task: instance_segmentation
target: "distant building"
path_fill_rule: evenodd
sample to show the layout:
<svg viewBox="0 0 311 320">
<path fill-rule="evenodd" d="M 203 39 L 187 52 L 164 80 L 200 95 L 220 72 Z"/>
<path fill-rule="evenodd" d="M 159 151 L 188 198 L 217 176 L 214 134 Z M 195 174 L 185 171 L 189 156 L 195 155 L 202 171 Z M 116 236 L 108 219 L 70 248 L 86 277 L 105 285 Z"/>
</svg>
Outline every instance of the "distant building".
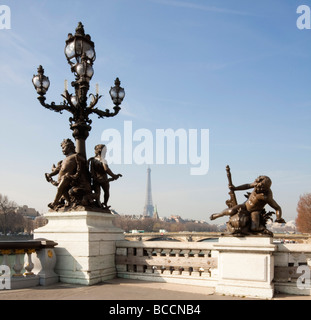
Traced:
<svg viewBox="0 0 311 320">
<path fill-rule="evenodd" d="M 168 219 L 171 220 L 173 222 L 182 223 L 186 222 L 180 217 L 182 216 L 176 215 L 170 215 L 172 216 Z"/>
<path fill-rule="evenodd" d="M 40 216 L 39 212 L 34 209 L 35 208 L 30 208 L 26 205 L 22 206 L 21 206 L 17 208 L 16 208 L 15 212 L 19 214 L 21 214 L 25 217 L 29 219 L 35 220 L 34 219 L 39 216 Z"/>
</svg>

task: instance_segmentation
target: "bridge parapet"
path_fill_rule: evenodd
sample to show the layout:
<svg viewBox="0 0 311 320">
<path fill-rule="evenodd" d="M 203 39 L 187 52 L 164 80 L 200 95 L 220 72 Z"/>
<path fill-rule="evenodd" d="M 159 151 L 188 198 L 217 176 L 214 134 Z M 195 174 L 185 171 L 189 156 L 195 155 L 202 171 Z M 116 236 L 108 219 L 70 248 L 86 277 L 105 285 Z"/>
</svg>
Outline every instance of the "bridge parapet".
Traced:
<svg viewBox="0 0 311 320">
<path fill-rule="evenodd" d="M 117 241 L 116 260 L 116 266 L 119 277 L 162 282 L 168 279 L 172 282 L 201 285 L 214 287 L 217 276 L 218 268 L 218 262 L 217 251 L 213 250 L 213 246 L 207 243 L 195 243 L 160 241 L 152 242 L 142 241 Z"/>
<path fill-rule="evenodd" d="M 32 287 L 39 285 L 43 285 L 44 286 L 58 282 L 58 275 L 53 271 L 56 263 L 56 257 L 54 248 L 58 243 L 44 239 L 37 239 L 35 240 L 13 241 L 0 241 L 0 277 L 1 284 L 0 289 L 16 289 Z"/>
<path fill-rule="evenodd" d="M 266 298 L 272 298 L 274 290 L 281 293 L 311 296 L 311 244 L 273 244 L 273 240 L 269 241 L 263 238 L 258 240 L 251 238 L 227 240 L 228 245 L 224 247 L 217 242 L 183 242 L 161 241 L 116 241 L 116 259 L 117 277 L 157 282 L 170 282 L 183 284 L 196 285 L 217 289 L 221 288 L 218 284 L 227 285 L 230 289 L 237 288 L 242 296 L 257 289 L 255 296 L 264 289 L 268 292 Z M 267 241 L 267 244 L 260 245 L 255 242 Z M 262 288 L 257 287 L 259 279 L 262 283 Z M 246 262 L 250 261 L 254 264 L 250 266 Z M 236 245 L 231 242 L 241 242 Z"/>
</svg>

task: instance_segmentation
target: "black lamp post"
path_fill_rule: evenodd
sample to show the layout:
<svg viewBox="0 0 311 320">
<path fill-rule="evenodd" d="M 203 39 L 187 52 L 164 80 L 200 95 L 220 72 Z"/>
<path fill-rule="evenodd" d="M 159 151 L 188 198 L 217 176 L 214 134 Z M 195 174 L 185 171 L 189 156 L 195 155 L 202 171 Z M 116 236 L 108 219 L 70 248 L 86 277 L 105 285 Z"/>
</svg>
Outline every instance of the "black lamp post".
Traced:
<svg viewBox="0 0 311 320">
<path fill-rule="evenodd" d="M 93 99 L 88 105 L 87 96 L 90 81 L 94 73 L 93 64 L 96 58 L 95 49 L 95 45 L 88 34 L 85 34 L 84 27 L 80 21 L 74 35 L 70 33 L 66 42 L 65 51 L 65 55 L 75 76 L 75 80 L 71 84 L 75 89 L 75 94 L 70 94 L 66 88 L 63 95 L 64 99 L 63 104 L 57 105 L 53 102 L 50 104 L 45 103 L 45 95 L 48 90 L 50 83 L 48 78 L 44 74 L 44 69 L 40 65 L 38 69 L 38 74 L 33 76 L 32 82 L 36 90 L 39 95 L 38 99 L 43 107 L 54 111 L 62 113 L 63 109 L 69 112 L 73 115 L 69 118 L 70 124 L 70 128 L 73 132 L 73 136 L 76 142 L 76 152 L 86 159 L 85 142 L 91 129 L 92 120 L 89 119 L 89 115 L 93 113 L 98 115 L 99 118 L 112 117 L 117 115 L 121 108 L 120 107 L 125 95 L 125 91 L 120 85 L 120 81 L 117 77 L 115 81 L 115 86 L 111 88 L 109 92 L 114 105 L 112 113 L 107 109 L 103 111 L 95 107 L 100 97 L 97 92 L 96 95 L 90 94 Z"/>
</svg>

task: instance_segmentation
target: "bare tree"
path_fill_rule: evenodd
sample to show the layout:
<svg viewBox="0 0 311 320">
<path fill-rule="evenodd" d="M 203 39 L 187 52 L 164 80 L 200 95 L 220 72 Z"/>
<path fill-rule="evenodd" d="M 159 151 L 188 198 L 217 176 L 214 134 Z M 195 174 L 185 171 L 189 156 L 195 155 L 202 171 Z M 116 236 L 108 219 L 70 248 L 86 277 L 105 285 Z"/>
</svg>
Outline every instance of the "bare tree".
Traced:
<svg viewBox="0 0 311 320">
<path fill-rule="evenodd" d="M 12 214 L 15 214 L 15 209 L 17 208 L 17 204 L 13 201 L 10 201 L 8 197 L 5 195 L 0 194 L 0 228 L 4 234 L 5 235 L 7 235 L 11 223 L 10 223 L 12 219 L 10 219 Z"/>
<path fill-rule="evenodd" d="M 298 214 L 296 218 L 296 223 L 297 229 L 299 232 L 306 233 L 311 233 L 311 193 L 308 193 L 301 196 L 300 197 L 297 207 L 297 212 Z"/>
</svg>

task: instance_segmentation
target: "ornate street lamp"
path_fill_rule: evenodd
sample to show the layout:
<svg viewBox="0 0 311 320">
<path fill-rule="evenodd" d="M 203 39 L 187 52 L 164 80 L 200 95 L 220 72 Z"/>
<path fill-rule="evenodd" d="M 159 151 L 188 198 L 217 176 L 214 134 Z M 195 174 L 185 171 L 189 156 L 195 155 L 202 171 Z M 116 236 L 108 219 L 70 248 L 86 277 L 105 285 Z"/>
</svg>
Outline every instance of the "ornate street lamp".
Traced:
<svg viewBox="0 0 311 320">
<path fill-rule="evenodd" d="M 102 210 L 109 212 L 109 206 L 100 204 L 98 191 L 93 192 L 96 180 L 89 170 L 86 154 L 85 142 L 91 129 L 92 120 L 88 117 L 92 114 L 96 114 L 98 118 L 113 117 L 119 113 L 121 104 L 125 96 L 125 91 L 120 85 L 120 79 L 116 78 L 114 87 L 111 87 L 109 92 L 114 105 L 112 113 L 109 109 L 103 111 L 95 107 L 101 97 L 98 93 L 88 95 L 91 80 L 94 73 L 93 64 L 96 58 L 95 47 L 94 43 L 89 35 L 85 34 L 83 26 L 80 21 L 74 35 L 69 34 L 65 47 L 65 55 L 73 73 L 75 75 L 75 79 L 71 84 L 75 91 L 74 95 L 68 92 L 66 83 L 64 94 L 61 95 L 64 99 L 63 103 L 57 105 L 56 102 L 46 103 L 46 94 L 49 88 L 50 84 L 48 77 L 44 75 L 44 70 L 40 64 L 38 70 L 38 74 L 33 76 L 32 82 L 38 94 L 38 99 L 45 108 L 61 113 L 65 110 L 71 113 L 70 122 L 70 128 L 73 132 L 72 134 L 75 139 L 76 145 L 69 139 L 65 139 L 61 144 L 66 160 L 58 163 L 57 167 L 53 165 L 52 172 L 45 174 L 46 180 L 54 185 L 58 188 L 54 201 L 48 205 L 53 210 L 80 210 L 88 208 Z M 115 175 L 110 169 L 109 171 L 113 181 L 122 175 Z M 58 181 L 54 181 L 52 177 L 58 174 Z M 88 104 L 88 96 L 92 97 Z"/>
<path fill-rule="evenodd" d="M 70 94 L 66 88 L 63 95 L 64 99 L 63 104 L 57 105 L 53 102 L 47 105 L 45 95 L 48 90 L 50 83 L 48 78 L 44 74 L 44 69 L 40 65 L 38 69 L 38 74 L 33 76 L 32 82 L 36 90 L 39 95 L 38 99 L 42 106 L 53 111 L 62 113 L 63 109 L 69 112 L 73 115 L 69 118 L 70 124 L 70 128 L 73 132 L 73 136 L 76 141 L 76 151 L 86 159 L 85 142 L 91 129 L 92 120 L 89 119 L 89 114 L 95 113 L 99 118 L 112 117 L 117 115 L 121 109 L 120 107 L 125 95 L 124 89 L 120 85 L 118 77 L 115 81 L 115 86 L 110 89 L 110 95 L 114 105 L 112 113 L 107 109 L 103 111 L 95 107 L 101 97 L 96 92 L 96 95 L 90 94 L 93 98 L 88 106 L 87 95 L 89 88 L 89 83 L 94 73 L 93 64 L 96 58 L 95 45 L 89 34 L 85 34 L 84 27 L 80 21 L 74 35 L 69 33 L 65 48 L 65 55 L 73 73 L 76 79 L 71 84 L 75 89 L 75 94 Z"/>
<path fill-rule="evenodd" d="M 44 70 L 41 65 L 40 65 L 37 71 L 38 71 L 38 75 L 34 76 L 32 80 L 33 83 L 36 89 L 41 98 L 41 96 L 45 95 L 50 85 L 50 83 L 49 78 L 44 75 Z"/>
</svg>

